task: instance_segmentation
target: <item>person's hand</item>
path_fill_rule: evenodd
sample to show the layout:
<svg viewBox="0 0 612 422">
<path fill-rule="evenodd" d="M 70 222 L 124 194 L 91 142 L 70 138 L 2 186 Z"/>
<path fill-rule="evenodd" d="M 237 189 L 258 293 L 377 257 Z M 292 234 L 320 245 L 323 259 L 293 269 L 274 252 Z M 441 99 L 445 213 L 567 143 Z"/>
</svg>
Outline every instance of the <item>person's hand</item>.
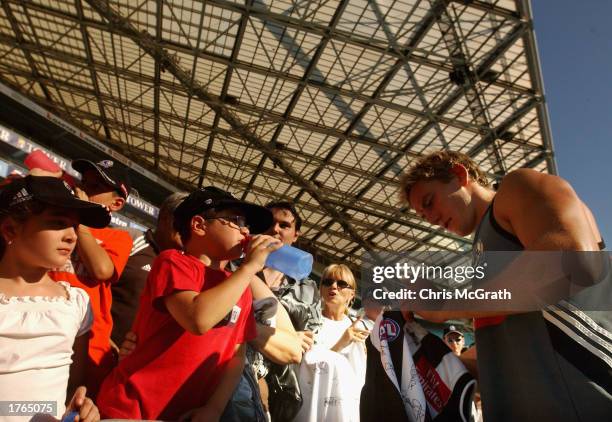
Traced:
<svg viewBox="0 0 612 422">
<path fill-rule="evenodd" d="M 180 417 L 179 422 L 185 422 L 189 421 L 194 422 L 215 422 L 219 421 L 222 413 L 215 409 L 211 406 L 204 406 L 190 411 Z"/>
<path fill-rule="evenodd" d="M 42 168 L 34 168 L 30 169 L 29 174 L 33 176 L 41 176 L 50 177 L 61 178 L 63 174 L 62 170 L 55 172 L 50 171 L 41 169 Z"/>
<path fill-rule="evenodd" d="M 283 244 L 280 240 L 268 235 L 258 235 L 253 237 L 252 237 L 248 244 L 245 259 L 243 265 L 252 265 L 255 272 L 259 272 L 264 268 L 266 260 L 269 254 L 283 246 Z"/>
<path fill-rule="evenodd" d="M 119 361 L 130 355 L 135 349 L 137 344 L 137 336 L 135 332 L 128 331 L 125 336 L 118 353 Z"/>
<path fill-rule="evenodd" d="M 114 365 L 116 365 L 118 361 L 119 353 L 119 348 L 115 342 L 111 339 L 109 339 L 110 343 L 111 351 L 115 360 Z"/>
<path fill-rule="evenodd" d="M 83 190 L 79 187 L 75 187 L 74 190 L 78 198 L 85 201 L 89 201 L 89 198 L 85 191 Z"/>
<path fill-rule="evenodd" d="M 363 318 L 359 317 L 349 326 L 340 339 L 333 348 L 335 351 L 339 351 L 343 349 L 349 345 L 353 342 L 357 342 L 364 343 L 371 331 L 357 328 L 357 326 Z"/>
<path fill-rule="evenodd" d="M 301 342 L 302 349 L 303 353 L 307 352 L 311 349 L 314 342 L 314 333 L 311 331 L 298 331 L 297 334 Z"/>
<path fill-rule="evenodd" d="M 78 412 L 78 416 L 75 418 L 75 422 L 96 422 L 100 420 L 100 415 L 97 407 L 92 400 L 86 396 L 86 387 L 80 385 L 76 390 L 67 407 L 63 417 L 74 411 Z"/>
</svg>

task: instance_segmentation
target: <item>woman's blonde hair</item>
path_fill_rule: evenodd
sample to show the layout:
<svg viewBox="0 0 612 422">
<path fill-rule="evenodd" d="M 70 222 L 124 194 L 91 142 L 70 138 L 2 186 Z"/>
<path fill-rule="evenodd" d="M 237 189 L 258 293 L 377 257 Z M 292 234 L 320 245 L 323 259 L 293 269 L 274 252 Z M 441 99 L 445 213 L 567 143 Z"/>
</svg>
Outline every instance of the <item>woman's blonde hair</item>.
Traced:
<svg viewBox="0 0 612 422">
<path fill-rule="evenodd" d="M 356 294 L 357 289 L 355 277 L 349 267 L 344 264 L 332 264 L 324 268 L 321 276 L 321 280 L 331 278 L 345 281 L 350 284 Z M 350 303 L 348 303 L 344 313 L 348 313 L 348 309 L 352 306 L 352 302 L 354 301 L 354 296 Z"/>
</svg>

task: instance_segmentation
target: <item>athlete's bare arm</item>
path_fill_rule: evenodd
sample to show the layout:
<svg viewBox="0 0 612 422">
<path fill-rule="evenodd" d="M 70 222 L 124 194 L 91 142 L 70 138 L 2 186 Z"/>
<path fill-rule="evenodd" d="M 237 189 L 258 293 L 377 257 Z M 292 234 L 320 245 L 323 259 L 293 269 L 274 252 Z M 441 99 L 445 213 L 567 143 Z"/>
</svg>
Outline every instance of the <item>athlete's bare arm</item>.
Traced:
<svg viewBox="0 0 612 422">
<path fill-rule="evenodd" d="M 528 169 L 521 169 L 508 174 L 503 180 L 494 202 L 494 216 L 503 228 L 516 236 L 527 250 L 550 250 L 597 251 L 600 237 L 594 220 L 590 212 L 567 182 L 559 177 L 541 173 Z"/>
</svg>

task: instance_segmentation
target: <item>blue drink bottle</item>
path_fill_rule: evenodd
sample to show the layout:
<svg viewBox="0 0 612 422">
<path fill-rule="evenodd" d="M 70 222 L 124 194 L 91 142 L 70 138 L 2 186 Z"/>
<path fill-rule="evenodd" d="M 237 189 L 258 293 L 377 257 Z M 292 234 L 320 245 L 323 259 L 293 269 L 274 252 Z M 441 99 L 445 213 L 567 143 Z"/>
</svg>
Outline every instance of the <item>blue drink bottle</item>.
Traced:
<svg viewBox="0 0 612 422">
<path fill-rule="evenodd" d="M 276 251 L 270 253 L 266 259 L 265 266 L 275 269 L 296 280 L 300 280 L 308 276 L 312 272 L 313 256 L 309 253 L 288 245 L 284 245 Z M 251 240 L 251 236 L 247 236 L 242 240 L 243 256 L 246 252 L 248 244 Z"/>
<path fill-rule="evenodd" d="M 71 411 L 73 412 L 69 412 L 64 418 L 62 418 L 61 422 L 74 422 L 76 418 L 79 414 L 77 411 Z"/>
<path fill-rule="evenodd" d="M 306 277 L 312 272 L 313 256 L 309 253 L 288 245 L 283 245 L 281 248 L 269 254 L 265 264 L 268 267 L 275 269 L 292 278 L 298 280 L 304 279 Z"/>
</svg>

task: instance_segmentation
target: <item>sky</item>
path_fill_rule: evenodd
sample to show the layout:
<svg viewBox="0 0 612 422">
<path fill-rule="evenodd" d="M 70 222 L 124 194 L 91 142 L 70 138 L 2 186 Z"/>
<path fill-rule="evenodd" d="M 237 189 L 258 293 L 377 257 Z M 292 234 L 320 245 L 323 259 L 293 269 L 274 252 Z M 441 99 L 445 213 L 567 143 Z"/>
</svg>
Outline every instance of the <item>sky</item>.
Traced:
<svg viewBox="0 0 612 422">
<path fill-rule="evenodd" d="M 608 22 L 612 14 L 612 2 L 608 0 L 585 0 L 580 2 L 565 0 L 532 0 L 534 26 L 543 76 L 546 101 L 549 113 L 555 154 L 559 175 L 570 182 L 574 189 L 594 214 L 608 250 L 612 250 L 612 51 L 612 25 Z"/>
</svg>

